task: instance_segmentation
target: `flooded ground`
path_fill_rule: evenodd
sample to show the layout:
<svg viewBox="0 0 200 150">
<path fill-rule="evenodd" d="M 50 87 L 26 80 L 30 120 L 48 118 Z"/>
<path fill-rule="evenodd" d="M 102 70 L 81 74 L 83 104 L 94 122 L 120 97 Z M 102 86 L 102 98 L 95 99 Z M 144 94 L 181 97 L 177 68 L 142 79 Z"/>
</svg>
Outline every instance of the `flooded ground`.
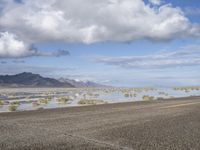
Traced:
<svg viewBox="0 0 200 150">
<path fill-rule="evenodd" d="M 200 87 L 186 87 L 182 88 L 72 88 L 74 89 L 66 88 L 0 88 L 0 112 L 17 111 L 44 109 L 63 107 L 67 107 L 88 105 L 92 105 L 108 103 L 128 102 L 135 101 L 161 100 L 162 99 L 177 97 L 200 96 Z"/>
</svg>

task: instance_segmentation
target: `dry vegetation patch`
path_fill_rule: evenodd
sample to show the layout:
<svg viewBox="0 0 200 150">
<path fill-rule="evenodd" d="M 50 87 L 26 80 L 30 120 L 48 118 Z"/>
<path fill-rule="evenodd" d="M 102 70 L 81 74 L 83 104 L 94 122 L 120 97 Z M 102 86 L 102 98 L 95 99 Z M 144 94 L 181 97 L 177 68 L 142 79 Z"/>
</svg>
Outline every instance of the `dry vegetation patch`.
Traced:
<svg viewBox="0 0 200 150">
<path fill-rule="evenodd" d="M 58 99 L 57 97 L 57 102 L 60 103 L 66 103 L 71 100 L 70 99 L 69 97 L 59 97 Z"/>
<path fill-rule="evenodd" d="M 4 105 L 4 102 L 0 100 L 0 106 Z"/>
<path fill-rule="evenodd" d="M 17 110 L 18 106 L 19 105 L 14 104 L 10 104 L 8 107 L 8 110 L 12 112 Z"/>
</svg>

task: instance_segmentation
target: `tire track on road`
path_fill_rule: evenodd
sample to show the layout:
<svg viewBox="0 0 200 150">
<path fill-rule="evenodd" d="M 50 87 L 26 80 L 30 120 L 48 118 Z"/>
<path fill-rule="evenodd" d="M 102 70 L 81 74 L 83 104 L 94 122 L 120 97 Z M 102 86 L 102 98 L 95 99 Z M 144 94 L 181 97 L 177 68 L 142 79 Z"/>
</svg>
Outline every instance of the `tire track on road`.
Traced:
<svg viewBox="0 0 200 150">
<path fill-rule="evenodd" d="M 121 146 L 110 143 L 104 141 L 100 141 L 95 139 L 88 138 L 84 136 L 82 136 L 71 134 L 63 134 L 66 136 L 73 137 L 71 138 L 76 138 L 87 141 L 93 143 L 97 144 L 98 145 L 102 145 L 110 147 L 115 149 L 126 150 L 134 150 L 132 148 L 126 147 Z"/>
</svg>

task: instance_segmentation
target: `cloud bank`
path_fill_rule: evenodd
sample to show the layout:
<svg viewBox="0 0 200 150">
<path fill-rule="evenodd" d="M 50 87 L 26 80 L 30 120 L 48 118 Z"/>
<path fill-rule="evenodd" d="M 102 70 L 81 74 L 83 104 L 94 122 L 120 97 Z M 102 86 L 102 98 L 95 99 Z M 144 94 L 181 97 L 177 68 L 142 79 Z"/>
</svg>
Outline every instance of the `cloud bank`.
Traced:
<svg viewBox="0 0 200 150">
<path fill-rule="evenodd" d="M 99 63 L 104 63 L 104 64 L 116 66 L 121 67 L 127 69 L 158 69 L 163 68 L 161 69 L 168 68 L 180 67 L 191 66 L 200 65 L 200 46 L 198 45 L 190 45 L 179 50 L 168 52 L 161 52 L 156 54 L 139 56 L 125 56 L 115 57 L 101 56 L 95 57 L 95 61 Z"/>
<path fill-rule="evenodd" d="M 176 38 L 195 37 L 200 37 L 200 25 L 190 22 L 181 9 L 182 8 L 174 7 L 170 4 L 165 4 L 160 0 L 149 0 L 149 3 L 139 0 L 75 0 L 33 0 L 0 0 L 0 57 L 11 58 L 38 56 L 40 55 L 45 56 L 53 56 L 53 54 L 60 57 L 60 54 L 67 54 L 67 52 L 61 51 L 47 54 L 40 52 L 32 47 L 33 43 L 44 42 L 52 42 L 56 41 L 70 43 L 89 43 L 110 41 L 119 42 L 127 42 L 139 39 L 147 39 L 153 41 L 168 41 Z"/>
<path fill-rule="evenodd" d="M 191 23 L 180 8 L 174 7 L 170 4 L 163 4 L 158 7 L 146 3 L 142 0 L 75 0 L 42 0 L 22 0 L 20 4 L 12 0 L 1 0 L 1 6 L 2 8 L 0 18 L 0 27 L 2 31 L 8 31 L 20 37 L 24 41 L 33 42 L 58 41 L 68 42 L 89 43 L 109 41 L 119 41 L 121 42 L 144 38 L 154 41 L 162 41 L 191 36 L 200 36 L 200 29 L 199 24 L 195 24 Z M 161 4 L 161 0 L 151 0 L 151 3 L 157 4 Z"/>
</svg>

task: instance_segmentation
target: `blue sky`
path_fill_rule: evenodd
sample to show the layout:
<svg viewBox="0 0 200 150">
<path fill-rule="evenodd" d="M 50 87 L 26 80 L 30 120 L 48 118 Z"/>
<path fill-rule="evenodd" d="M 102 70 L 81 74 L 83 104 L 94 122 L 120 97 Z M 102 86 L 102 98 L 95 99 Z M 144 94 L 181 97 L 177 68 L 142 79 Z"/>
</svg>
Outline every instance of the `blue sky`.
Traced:
<svg viewBox="0 0 200 150">
<path fill-rule="evenodd" d="M 89 80 L 104 84 L 118 86 L 140 87 L 147 86 L 186 86 L 199 85 L 200 81 L 200 16 L 200 3 L 196 0 L 144 0 L 125 0 L 121 2 L 118 0 L 102 0 L 102 2 L 86 0 L 83 5 L 83 0 L 77 0 L 77 2 L 60 0 L 41 1 L 21 0 L 23 1 L 1 0 L 0 5 L 0 74 L 13 74 L 23 72 L 29 72 L 38 73 L 44 76 L 57 78 L 61 77 L 82 80 Z M 80 11 L 73 11 L 79 6 Z M 105 8 L 101 8 L 103 4 Z"/>
</svg>

